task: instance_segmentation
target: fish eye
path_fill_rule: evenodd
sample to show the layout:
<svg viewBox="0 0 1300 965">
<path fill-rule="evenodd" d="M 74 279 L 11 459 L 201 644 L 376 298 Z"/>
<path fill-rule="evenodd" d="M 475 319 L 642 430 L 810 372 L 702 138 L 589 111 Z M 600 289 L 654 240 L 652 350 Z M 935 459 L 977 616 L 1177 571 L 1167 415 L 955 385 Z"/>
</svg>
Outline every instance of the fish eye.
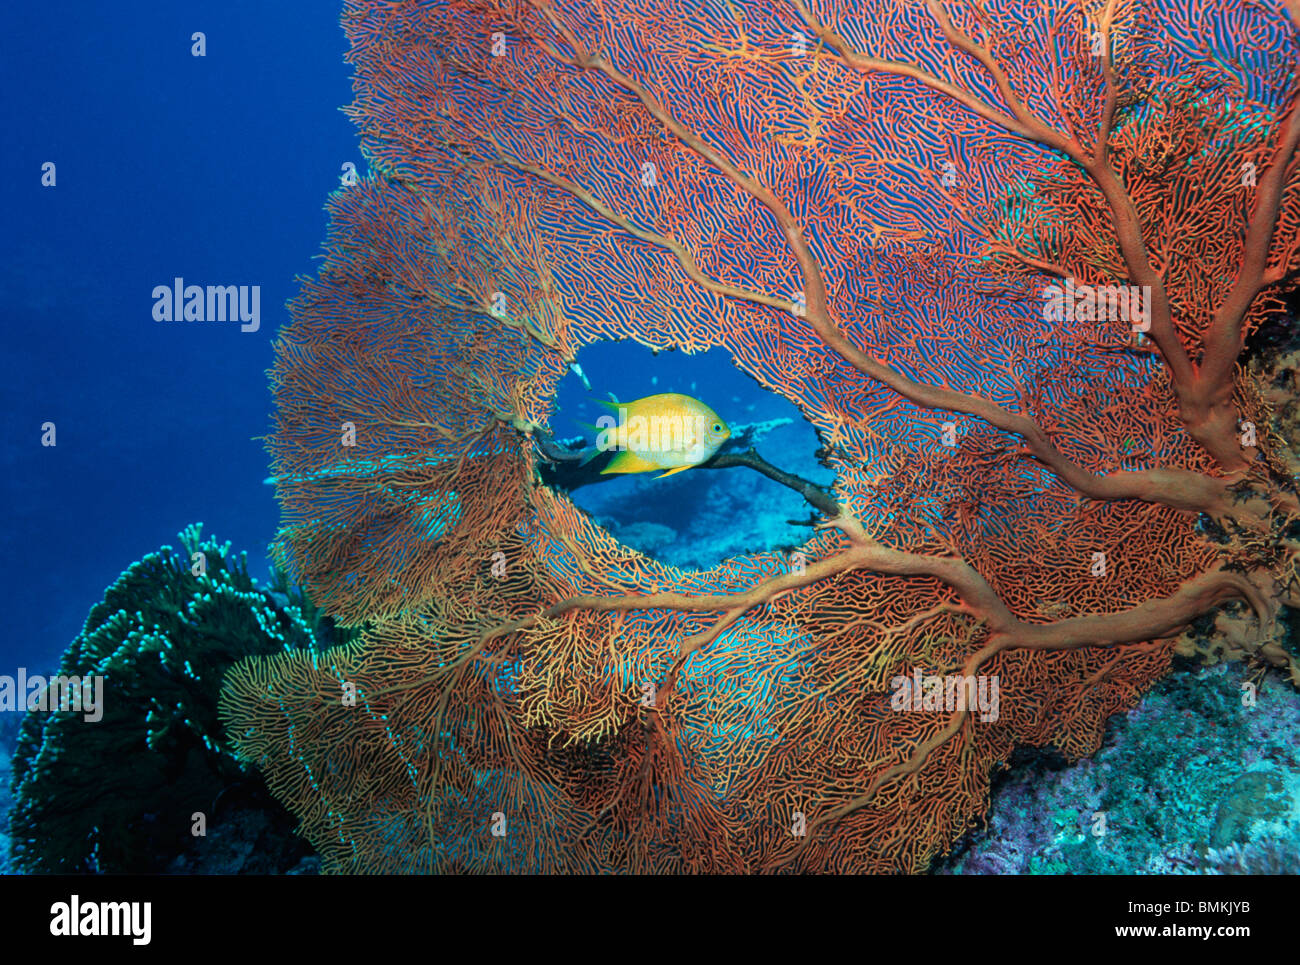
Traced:
<svg viewBox="0 0 1300 965">
<path fill-rule="evenodd" d="M 722 431 L 722 427 L 720 423 L 715 423 L 712 428 L 713 433 L 719 433 Z"/>
</svg>

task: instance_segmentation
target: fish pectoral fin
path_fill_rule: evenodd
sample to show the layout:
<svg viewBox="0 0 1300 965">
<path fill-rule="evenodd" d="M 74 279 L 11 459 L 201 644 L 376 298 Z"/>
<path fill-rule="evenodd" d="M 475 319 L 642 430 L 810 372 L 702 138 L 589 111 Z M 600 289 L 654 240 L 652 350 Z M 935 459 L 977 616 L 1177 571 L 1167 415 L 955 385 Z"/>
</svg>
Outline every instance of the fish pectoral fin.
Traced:
<svg viewBox="0 0 1300 965">
<path fill-rule="evenodd" d="M 661 479 L 679 472 L 689 469 L 693 467 L 691 464 L 687 464 L 670 469 L 656 478 Z"/>
<path fill-rule="evenodd" d="M 649 461 L 629 451 L 622 451 L 617 454 L 605 468 L 601 470 L 601 474 L 646 472 L 664 468 L 657 464 Z"/>
</svg>

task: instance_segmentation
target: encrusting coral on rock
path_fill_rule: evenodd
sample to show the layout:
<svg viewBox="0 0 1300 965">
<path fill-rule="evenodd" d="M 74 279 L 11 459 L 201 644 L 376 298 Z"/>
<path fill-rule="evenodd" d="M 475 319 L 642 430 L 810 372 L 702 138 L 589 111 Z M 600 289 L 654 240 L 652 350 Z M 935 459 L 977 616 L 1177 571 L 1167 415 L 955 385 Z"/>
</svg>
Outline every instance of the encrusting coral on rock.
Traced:
<svg viewBox="0 0 1300 965">
<path fill-rule="evenodd" d="M 312 626 L 303 617 L 304 598 L 260 589 L 249 575 L 245 555 L 231 556 L 229 545 L 202 538 L 200 525 L 193 525 L 180 534 L 181 550 L 166 546 L 126 568 L 90 612 L 82 632 L 67 649 L 47 691 L 72 692 L 76 700 L 46 699 L 55 707 L 29 710 L 21 722 L 12 764 L 11 852 L 16 870 L 31 873 L 143 873 L 164 871 L 182 854 L 197 848 L 196 820 L 215 830 L 226 815 L 241 809 L 269 812 L 260 819 L 264 870 L 287 870 L 311 852 L 292 832 L 293 821 L 268 795 L 260 777 L 229 753 L 217 714 L 217 695 L 226 669 L 237 660 L 252 655 L 311 651 L 315 646 Z M 201 862 L 190 870 L 241 870 L 237 865 L 204 869 Z M 95 707 L 77 705 L 84 694 Z"/>
</svg>

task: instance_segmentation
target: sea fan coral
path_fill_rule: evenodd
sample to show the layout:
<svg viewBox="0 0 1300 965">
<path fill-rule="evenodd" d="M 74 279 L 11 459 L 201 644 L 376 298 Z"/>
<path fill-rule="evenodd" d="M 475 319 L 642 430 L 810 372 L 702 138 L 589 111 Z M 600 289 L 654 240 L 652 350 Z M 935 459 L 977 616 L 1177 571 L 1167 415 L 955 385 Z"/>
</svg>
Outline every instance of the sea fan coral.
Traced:
<svg viewBox="0 0 1300 965">
<path fill-rule="evenodd" d="M 245 660 L 229 677 L 221 707 L 242 758 L 259 766 L 332 870 L 918 871 L 948 847 L 986 805 L 989 772 L 1022 744 L 1053 744 L 1072 757 L 1095 751 L 1102 723 L 1168 670 L 1174 635 L 1221 604 L 1250 613 L 1241 652 L 1295 670 L 1272 636 L 1278 605 L 1293 600 L 1296 494 L 1257 386 L 1235 361 L 1296 270 L 1298 102 L 1289 96 L 1296 28 L 1282 8 L 1212 13 L 1193 3 L 865 3 L 603 3 L 351 0 L 344 17 L 357 73 L 354 116 L 375 175 L 335 195 L 324 265 L 303 287 L 276 350 L 273 454 L 286 562 L 329 614 L 370 628 L 347 647 Z M 538 478 L 554 389 L 584 344 L 619 337 L 690 352 L 721 345 L 756 382 L 794 402 L 820 432 L 839 507 L 797 553 L 734 557 L 703 573 L 675 570 L 622 546 Z M 972 712 L 951 684 L 998 685 L 999 702 Z"/>
</svg>

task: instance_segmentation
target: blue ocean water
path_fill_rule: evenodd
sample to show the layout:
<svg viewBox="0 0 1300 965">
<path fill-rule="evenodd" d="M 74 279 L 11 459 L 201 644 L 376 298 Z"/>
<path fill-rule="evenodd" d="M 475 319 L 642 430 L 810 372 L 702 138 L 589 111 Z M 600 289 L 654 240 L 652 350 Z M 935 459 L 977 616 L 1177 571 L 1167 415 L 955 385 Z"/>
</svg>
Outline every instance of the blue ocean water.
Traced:
<svg viewBox="0 0 1300 965">
<path fill-rule="evenodd" d="M 250 554 L 255 573 L 278 518 L 261 441 L 270 421 L 271 401 L 265 375 L 296 275 L 311 273 L 326 227 L 323 204 L 347 161 L 366 171 L 352 127 L 340 110 L 351 97 L 345 42 L 334 4 L 229 0 L 193 3 L 55 1 L 10 7 L 0 39 L 0 127 L 5 133 L 0 160 L 7 189 L 0 294 L 4 346 L 0 356 L 0 501 L 0 584 L 9 603 L 0 650 L 0 673 L 49 667 L 80 629 L 89 608 L 125 566 L 174 537 L 191 520 Z M 154 321 L 152 290 L 179 277 L 187 284 L 260 286 L 260 328 L 244 333 L 238 324 Z M 43 423 L 55 423 L 56 446 L 42 446 Z M 206 37 L 206 56 L 190 53 L 196 30 Z M 42 186 L 44 163 L 54 162 L 55 186 Z"/>
</svg>

